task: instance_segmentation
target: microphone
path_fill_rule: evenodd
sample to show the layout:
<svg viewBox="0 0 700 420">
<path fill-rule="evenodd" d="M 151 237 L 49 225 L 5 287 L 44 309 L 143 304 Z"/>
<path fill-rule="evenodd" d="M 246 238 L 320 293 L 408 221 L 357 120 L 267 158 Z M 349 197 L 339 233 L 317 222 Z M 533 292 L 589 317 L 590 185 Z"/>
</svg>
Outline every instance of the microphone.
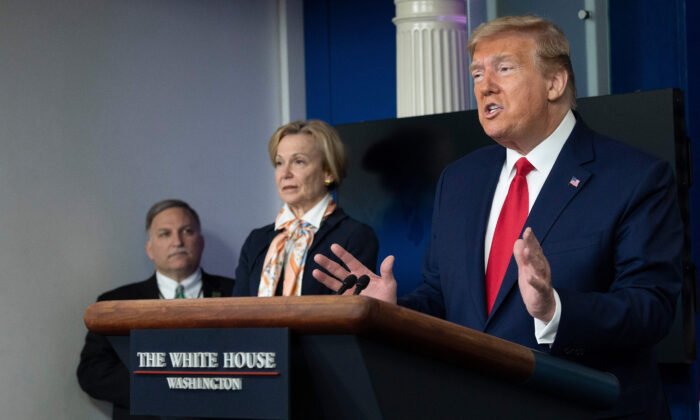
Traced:
<svg viewBox="0 0 700 420">
<path fill-rule="evenodd" d="M 367 287 L 370 282 L 370 278 L 366 275 L 362 275 L 356 282 L 356 287 L 354 291 L 353 295 L 359 295 L 363 289 L 364 290 Z"/>
<path fill-rule="evenodd" d="M 334 294 L 338 295 L 342 295 L 345 291 L 351 288 L 356 284 L 357 278 L 354 274 L 350 274 L 342 281 L 342 285 L 340 287 Z"/>
</svg>

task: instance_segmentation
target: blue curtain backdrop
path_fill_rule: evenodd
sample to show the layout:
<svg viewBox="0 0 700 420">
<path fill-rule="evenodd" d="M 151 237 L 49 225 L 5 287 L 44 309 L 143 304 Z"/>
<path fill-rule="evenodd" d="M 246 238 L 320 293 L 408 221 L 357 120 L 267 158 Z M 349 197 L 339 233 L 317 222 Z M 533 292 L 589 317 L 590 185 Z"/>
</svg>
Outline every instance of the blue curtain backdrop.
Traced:
<svg viewBox="0 0 700 420">
<path fill-rule="evenodd" d="M 333 125 L 338 124 L 396 117 L 396 44 L 395 27 L 391 20 L 395 11 L 392 0 L 304 0 L 304 21 L 307 117 L 325 120 Z"/>
<path fill-rule="evenodd" d="M 662 2 L 647 0 L 610 0 L 611 89 L 613 94 L 673 87 L 681 88 L 685 95 L 687 132 L 692 144 L 692 161 L 700 162 L 700 148 L 697 137 L 700 132 L 699 84 L 700 80 L 698 54 L 693 51 L 700 40 L 698 28 L 699 9 L 697 0 L 677 0 Z M 698 361 L 692 365 L 662 366 L 664 384 L 674 420 L 698 419 Z M 690 190 L 690 200 L 693 258 L 696 267 L 700 262 L 700 198 L 698 183 L 698 166 L 694 172 L 693 186 Z M 696 319 L 696 329 L 700 320 Z"/>
</svg>

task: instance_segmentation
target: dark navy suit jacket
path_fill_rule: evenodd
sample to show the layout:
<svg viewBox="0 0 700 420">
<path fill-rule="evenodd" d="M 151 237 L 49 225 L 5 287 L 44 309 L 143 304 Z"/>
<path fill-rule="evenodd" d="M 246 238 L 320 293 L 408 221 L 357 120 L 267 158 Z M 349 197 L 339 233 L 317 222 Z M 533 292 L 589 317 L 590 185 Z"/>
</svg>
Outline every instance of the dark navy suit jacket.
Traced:
<svg viewBox="0 0 700 420">
<path fill-rule="evenodd" d="M 483 148 L 448 166 L 441 176 L 436 194 L 431 237 L 424 259 L 424 283 L 413 292 L 399 300 L 401 304 L 498 337 L 615 374 L 620 381 L 621 395 L 616 405 L 600 415 L 637 415 L 641 418 L 663 418 L 667 411 L 652 347 L 666 335 L 673 318 L 676 299 L 681 287 L 681 253 L 683 233 L 672 170 L 667 163 L 591 131 L 578 116 L 576 126 L 561 151 L 524 225 L 532 228 L 551 267 L 553 285 L 561 299 L 561 319 L 555 342 L 551 347 L 539 345 L 535 340 L 533 319 L 526 310 L 517 283 L 517 265 L 512 258 L 490 316 L 486 312 L 484 278 L 484 237 L 494 192 L 505 157 L 505 149 L 498 145 Z"/>
<path fill-rule="evenodd" d="M 313 256 L 320 253 L 339 262 L 330 251 L 330 245 L 337 243 L 353 254 L 360 261 L 373 271 L 376 265 L 378 246 L 378 241 L 372 228 L 351 218 L 342 209 L 338 208 L 327 217 L 314 235 L 313 241 L 308 250 L 302 282 L 302 295 L 310 295 L 329 294 L 333 292 L 316 280 L 311 273 L 316 268 L 321 268 L 313 261 Z M 257 296 L 264 260 L 270 244 L 279 231 L 274 231 L 274 223 L 252 231 L 246 240 L 241 250 L 239 262 L 236 272 L 236 284 L 234 290 L 234 296 Z"/>
<path fill-rule="evenodd" d="M 108 401 L 113 403 L 113 419 L 117 420 L 126 419 L 157 419 L 161 417 L 145 416 L 133 416 L 129 414 L 130 385 L 129 372 L 105 336 L 92 332 L 88 332 L 81 354 L 77 374 L 81 388 L 92 397 Z M 141 299 L 159 299 L 159 292 L 155 272 L 150 278 L 144 281 L 128 284 L 102 294 L 98 297 L 97 301 Z M 233 279 L 208 274 L 202 271 L 203 297 L 227 297 L 231 296 L 234 283 Z"/>
</svg>

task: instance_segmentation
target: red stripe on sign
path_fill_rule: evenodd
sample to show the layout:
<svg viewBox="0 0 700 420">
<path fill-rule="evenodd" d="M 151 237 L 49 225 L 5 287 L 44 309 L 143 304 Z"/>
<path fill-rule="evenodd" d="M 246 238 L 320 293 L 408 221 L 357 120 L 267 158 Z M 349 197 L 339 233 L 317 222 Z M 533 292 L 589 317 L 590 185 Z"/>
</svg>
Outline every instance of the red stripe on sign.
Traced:
<svg viewBox="0 0 700 420">
<path fill-rule="evenodd" d="M 222 372 L 200 371 L 134 371 L 133 374 L 140 374 L 163 375 L 175 375 L 173 374 L 182 375 L 220 375 L 243 376 L 278 376 L 281 374 L 278 372 Z"/>
</svg>

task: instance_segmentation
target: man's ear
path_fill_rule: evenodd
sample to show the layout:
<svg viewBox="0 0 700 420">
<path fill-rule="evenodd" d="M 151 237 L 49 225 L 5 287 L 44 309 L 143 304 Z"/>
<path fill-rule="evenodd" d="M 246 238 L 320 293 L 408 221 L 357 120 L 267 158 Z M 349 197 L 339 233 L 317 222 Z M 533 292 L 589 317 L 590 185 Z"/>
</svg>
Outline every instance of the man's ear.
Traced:
<svg viewBox="0 0 700 420">
<path fill-rule="evenodd" d="M 147 240 L 145 244 L 145 249 L 149 259 L 153 260 L 152 252 L 151 250 L 151 246 L 152 244 L 150 240 Z"/>
<path fill-rule="evenodd" d="M 564 94 L 568 81 L 568 73 L 564 68 L 560 68 L 551 75 L 548 80 L 548 100 L 551 102 L 555 102 L 559 100 Z"/>
</svg>

